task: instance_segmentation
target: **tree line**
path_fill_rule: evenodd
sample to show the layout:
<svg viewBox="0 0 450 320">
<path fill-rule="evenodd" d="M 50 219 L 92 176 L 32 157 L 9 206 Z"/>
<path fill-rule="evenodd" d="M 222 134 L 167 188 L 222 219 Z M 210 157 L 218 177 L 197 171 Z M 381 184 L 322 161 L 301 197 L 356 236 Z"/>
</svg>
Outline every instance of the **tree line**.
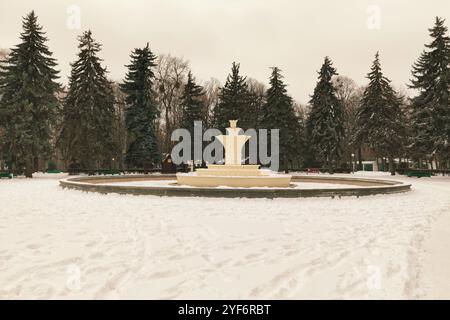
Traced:
<svg viewBox="0 0 450 320">
<path fill-rule="evenodd" d="M 57 159 L 63 159 L 66 168 L 71 166 L 81 169 L 119 168 L 124 169 L 149 169 L 159 166 L 163 154 L 170 153 L 173 143 L 169 138 L 175 128 L 185 128 L 192 132 L 194 121 L 202 120 L 204 128 L 213 127 L 223 130 L 231 119 L 238 119 L 242 129 L 255 128 L 280 129 L 280 164 L 283 169 L 307 167 L 322 167 L 332 172 L 339 168 L 357 165 L 361 167 L 362 151 L 369 148 L 377 158 L 386 159 L 391 172 L 395 173 L 395 163 L 404 160 L 407 166 L 449 168 L 450 153 L 450 40 L 444 18 L 437 18 L 433 27 L 429 31 L 431 39 L 413 66 L 409 86 L 416 94 L 411 98 L 396 91 L 382 71 L 380 54 L 377 52 L 367 77 L 369 81 L 368 86 L 360 87 L 348 77 L 339 75 L 330 58 L 326 57 L 319 71 L 316 86 L 307 105 L 297 104 L 289 94 L 280 69 L 272 66 L 267 89 L 263 83 L 241 75 L 239 63 L 234 62 L 223 86 L 214 77 L 201 86 L 190 71 L 188 61 L 169 55 L 155 55 L 148 44 L 131 52 L 126 74 L 122 82 L 116 83 L 108 79 L 107 70 L 101 58 L 101 45 L 94 37 L 91 31 L 85 31 L 78 38 L 78 52 L 76 60 L 72 63 L 68 86 L 64 88 L 58 81 L 57 63 L 47 45 L 46 35 L 33 10 L 23 20 L 23 31 L 20 35 L 20 43 L 5 53 L 0 65 L 0 156 L 3 168 L 30 177 L 34 171 L 44 170 Z"/>
</svg>

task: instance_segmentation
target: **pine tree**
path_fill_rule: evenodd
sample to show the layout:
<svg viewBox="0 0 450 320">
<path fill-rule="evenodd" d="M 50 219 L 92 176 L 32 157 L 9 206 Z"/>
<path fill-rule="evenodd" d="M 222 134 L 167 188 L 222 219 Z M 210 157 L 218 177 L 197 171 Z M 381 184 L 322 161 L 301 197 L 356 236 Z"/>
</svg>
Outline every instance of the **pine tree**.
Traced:
<svg viewBox="0 0 450 320">
<path fill-rule="evenodd" d="M 205 108 L 202 98 L 204 94 L 202 86 L 196 84 L 193 76 L 190 71 L 188 74 L 188 79 L 186 85 L 184 86 L 184 90 L 182 98 L 182 120 L 181 127 L 189 130 L 192 137 L 193 135 L 194 121 L 205 121 L 205 116 L 204 112 Z"/>
<path fill-rule="evenodd" d="M 365 90 L 360 105 L 357 112 L 356 127 L 354 141 L 359 145 L 365 145 L 373 149 L 379 156 L 388 156 L 391 174 L 395 176 L 394 157 L 400 154 L 405 138 L 405 119 L 401 109 L 401 100 L 393 89 L 390 84 L 390 80 L 383 75 L 379 58 L 379 54 L 377 53 L 370 72 L 367 76 L 369 80 L 369 84 Z"/>
<path fill-rule="evenodd" d="M 280 162 L 284 170 L 288 171 L 288 162 L 295 156 L 298 146 L 300 125 L 293 106 L 293 100 L 287 93 L 286 86 L 283 82 L 280 68 L 274 67 L 269 81 L 270 86 L 266 93 L 267 101 L 262 109 L 262 116 L 261 127 L 269 130 L 272 129 L 279 129 Z"/>
<path fill-rule="evenodd" d="M 23 19 L 23 31 L 20 37 L 22 42 L 12 49 L 6 61 L 2 66 L 0 76 L 0 86 L 3 94 L 0 104 L 0 118 L 1 124 L 4 128 L 3 149 L 8 165 L 13 171 L 20 172 L 24 167 L 26 177 L 32 177 L 33 172 L 40 168 L 39 162 L 48 159 L 52 153 L 53 145 L 52 138 L 59 102 L 56 96 L 61 87 L 56 81 L 59 77 L 55 68 L 56 62 L 46 44 L 47 38 L 42 28 L 37 21 L 37 17 L 33 11 Z"/>
<path fill-rule="evenodd" d="M 131 55 L 131 62 L 128 66 L 128 71 L 124 82 L 121 86 L 122 91 L 127 95 L 126 100 L 126 124 L 128 135 L 128 147 L 125 160 L 128 167 L 135 168 L 142 168 L 146 169 L 155 164 L 161 160 L 156 133 L 156 120 L 159 114 L 155 99 L 155 94 L 152 88 L 155 77 L 153 70 L 155 66 L 156 56 L 152 53 L 148 45 L 141 49 L 135 49 Z"/>
<path fill-rule="evenodd" d="M 200 121 L 205 122 L 206 118 L 204 101 L 202 99 L 204 95 L 203 87 L 196 84 L 193 76 L 191 72 L 189 72 L 187 82 L 184 88 L 181 105 L 182 107 L 182 116 L 181 127 L 188 130 L 191 136 L 191 154 L 194 149 L 194 121 Z M 192 153 L 190 159 L 194 159 L 194 158 Z"/>
<path fill-rule="evenodd" d="M 266 103 L 266 90 L 267 92 L 266 86 L 262 83 L 252 78 L 248 78 L 247 81 L 249 96 L 249 104 L 248 108 L 249 112 L 249 123 L 248 128 L 260 129 L 260 123 L 262 119 L 262 111 L 263 107 Z"/>
<path fill-rule="evenodd" d="M 330 173 L 333 173 L 334 168 L 338 163 L 342 155 L 342 145 L 344 137 L 344 112 L 343 107 L 336 95 L 336 91 L 332 83 L 332 77 L 337 74 L 336 70 L 332 65 L 332 61 L 326 56 L 325 60 L 319 72 L 319 79 L 310 102 L 311 106 L 311 110 L 307 122 L 307 130 L 309 138 L 309 142 L 313 151 L 318 158 L 328 166 Z"/>
<path fill-rule="evenodd" d="M 239 73 L 240 66 L 233 61 L 231 74 L 227 78 L 226 82 L 219 95 L 219 103 L 214 110 L 215 126 L 222 131 L 229 126 L 229 120 L 239 120 L 239 126 L 247 130 L 251 125 L 250 115 L 248 110 L 249 102 L 249 98 L 248 87 L 246 81 L 246 77 L 241 76 Z"/>
<path fill-rule="evenodd" d="M 444 25 L 445 20 L 437 17 L 434 27 L 429 30 L 433 40 L 430 44 L 426 45 L 426 49 L 421 55 L 413 67 L 412 73 L 413 77 L 410 87 L 419 91 L 418 95 L 412 99 L 412 128 L 413 126 L 412 148 L 418 158 L 422 158 L 430 155 L 434 153 L 440 154 L 445 158 L 449 158 L 450 127 L 450 39 L 447 35 L 448 28 Z"/>
<path fill-rule="evenodd" d="M 101 168 L 110 168 L 112 164 L 112 159 L 118 152 L 118 147 L 115 142 L 114 135 L 114 122 L 115 118 L 114 97 L 111 83 L 106 77 L 107 70 L 101 65 L 102 60 L 97 55 L 101 49 L 101 45 L 93 39 L 91 31 L 86 31 L 79 38 L 79 48 L 78 59 L 71 65 L 72 69 L 69 81 L 69 89 L 65 101 L 63 111 L 63 127 L 61 135 L 61 139 L 66 158 L 72 164 L 76 163 L 80 168 L 89 170 Z"/>
</svg>

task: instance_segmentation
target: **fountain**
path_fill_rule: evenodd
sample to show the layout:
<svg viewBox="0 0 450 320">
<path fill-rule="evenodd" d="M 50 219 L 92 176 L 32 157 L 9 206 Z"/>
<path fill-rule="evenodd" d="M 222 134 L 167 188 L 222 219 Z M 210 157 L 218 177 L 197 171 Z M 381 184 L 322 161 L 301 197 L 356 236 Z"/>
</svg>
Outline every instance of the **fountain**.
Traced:
<svg viewBox="0 0 450 320">
<path fill-rule="evenodd" d="M 179 173 L 175 176 L 170 174 L 142 175 L 135 174 L 118 176 L 81 176 L 60 180 L 60 186 L 65 188 L 103 193 L 184 197 L 222 197 L 239 198 L 243 197 L 254 198 L 284 198 L 317 197 L 365 196 L 379 194 L 386 194 L 411 191 L 411 185 L 398 181 L 379 179 L 373 179 L 345 176 L 315 175 L 286 175 L 259 168 L 259 165 L 242 165 L 242 149 L 251 136 L 239 135 L 240 128 L 236 126 L 237 121 L 232 119 L 226 135 L 220 135 L 216 137 L 225 148 L 225 164 L 209 164 L 207 169 L 199 169 L 191 173 Z M 307 186 L 313 184 L 313 187 Z"/>
<path fill-rule="evenodd" d="M 209 164 L 208 168 L 198 169 L 192 173 L 178 173 L 176 176 L 177 180 L 177 184 L 198 187 L 217 187 L 221 186 L 232 187 L 289 187 L 291 179 L 291 175 L 279 174 L 272 171 L 259 169 L 259 165 L 248 165 L 242 164 L 242 150 L 245 144 L 251 137 L 246 135 L 239 135 L 241 128 L 237 128 L 237 120 L 230 120 L 230 127 L 226 129 L 227 135 L 220 135 L 216 137 L 222 144 L 225 150 L 225 164 Z"/>
</svg>

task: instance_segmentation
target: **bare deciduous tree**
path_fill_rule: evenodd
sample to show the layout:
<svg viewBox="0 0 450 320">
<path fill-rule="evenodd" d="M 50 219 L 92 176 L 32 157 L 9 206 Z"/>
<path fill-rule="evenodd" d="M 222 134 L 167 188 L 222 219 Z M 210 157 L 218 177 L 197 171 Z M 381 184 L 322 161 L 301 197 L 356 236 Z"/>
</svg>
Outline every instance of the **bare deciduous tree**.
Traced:
<svg viewBox="0 0 450 320">
<path fill-rule="evenodd" d="M 214 127 L 215 125 L 213 117 L 213 111 L 217 104 L 218 104 L 219 100 L 220 87 L 221 85 L 218 79 L 214 78 L 210 78 L 210 80 L 206 81 L 203 85 L 205 94 L 203 96 L 205 109 L 204 113 L 205 115 L 205 119 L 206 123 L 203 125 L 206 127 Z"/>
<path fill-rule="evenodd" d="M 302 121 L 306 120 L 309 112 L 309 106 L 297 101 L 294 101 L 293 106 L 296 114 Z"/>
<path fill-rule="evenodd" d="M 189 62 L 180 57 L 176 57 L 169 54 L 163 54 L 158 57 L 155 72 L 156 79 L 155 84 L 155 90 L 161 113 L 164 117 L 160 119 L 159 127 L 162 134 L 162 149 L 161 151 L 165 153 L 170 152 L 172 144 L 170 140 L 171 134 L 173 129 L 177 128 L 181 121 L 182 114 L 181 103 L 182 94 L 189 70 Z"/>
<path fill-rule="evenodd" d="M 353 159 L 352 155 L 356 150 L 361 164 L 361 146 L 353 146 L 351 143 L 351 138 L 354 132 L 356 123 L 356 115 L 363 93 L 363 88 L 358 86 L 355 81 L 348 77 L 339 75 L 333 78 L 333 83 L 336 90 L 336 95 L 343 105 L 345 114 L 345 121 L 344 126 L 345 130 L 344 153 L 344 157 L 351 162 Z"/>
<path fill-rule="evenodd" d="M 127 147 L 127 131 L 125 123 L 126 105 L 125 101 L 126 97 L 125 93 L 119 89 L 119 85 L 117 83 L 113 83 L 112 86 L 114 92 L 115 100 L 114 107 L 115 105 L 114 131 L 114 138 L 116 141 L 116 143 L 119 147 L 120 152 L 118 152 L 116 157 L 114 158 L 113 163 L 114 168 L 118 168 L 122 169 L 124 160 L 122 156 L 126 153 Z"/>
</svg>

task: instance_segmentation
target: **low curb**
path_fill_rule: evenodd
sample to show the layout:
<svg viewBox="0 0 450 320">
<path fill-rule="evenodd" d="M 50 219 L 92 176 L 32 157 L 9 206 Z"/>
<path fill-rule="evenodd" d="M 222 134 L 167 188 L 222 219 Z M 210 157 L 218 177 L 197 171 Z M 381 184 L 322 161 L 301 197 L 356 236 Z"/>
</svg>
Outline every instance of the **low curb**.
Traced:
<svg viewBox="0 0 450 320">
<path fill-rule="evenodd" d="M 390 194 L 411 191 L 411 185 L 396 181 L 388 180 L 359 178 L 314 176 L 292 176 L 292 181 L 301 182 L 348 184 L 350 188 L 322 189 L 299 189 L 277 188 L 270 189 L 246 188 L 200 188 L 190 187 L 136 186 L 105 185 L 101 183 L 128 181 L 176 180 L 176 175 L 125 175 L 123 176 L 107 176 L 101 177 L 97 176 L 77 177 L 60 180 L 60 186 L 63 188 L 94 192 L 105 194 L 112 193 L 122 194 L 187 197 L 252 198 L 291 198 L 322 197 L 365 196 L 381 194 Z"/>
</svg>

